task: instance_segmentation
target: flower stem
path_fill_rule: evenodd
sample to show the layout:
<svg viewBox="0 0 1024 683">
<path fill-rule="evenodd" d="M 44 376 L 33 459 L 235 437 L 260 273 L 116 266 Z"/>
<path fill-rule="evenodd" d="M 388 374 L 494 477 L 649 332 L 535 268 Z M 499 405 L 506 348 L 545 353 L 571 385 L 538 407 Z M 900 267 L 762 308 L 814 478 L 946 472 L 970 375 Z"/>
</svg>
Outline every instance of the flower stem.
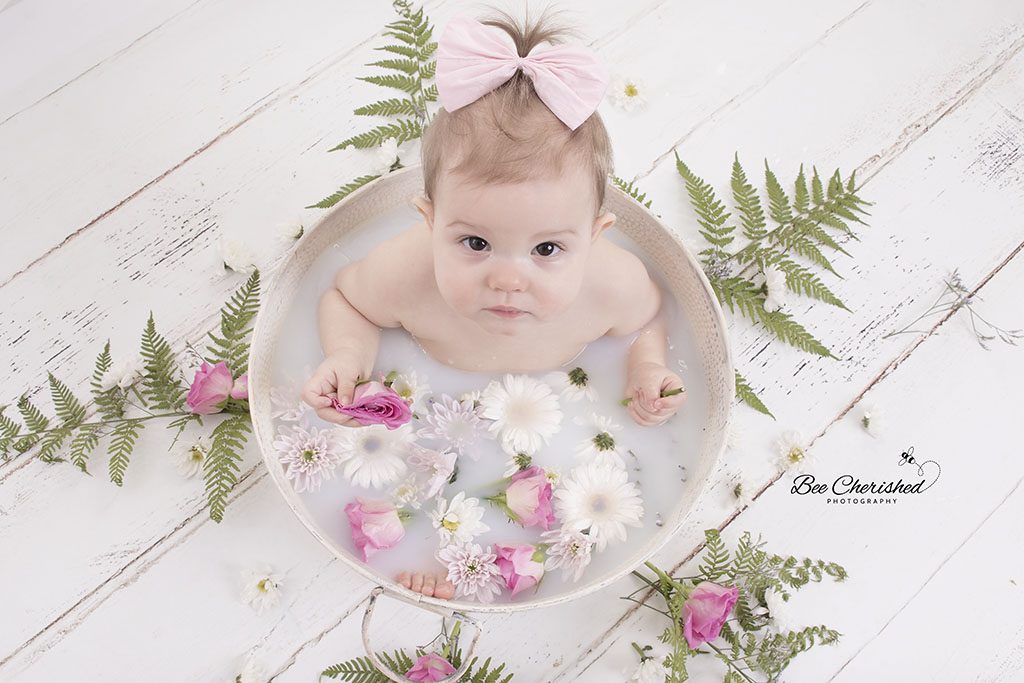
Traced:
<svg viewBox="0 0 1024 683">
<path fill-rule="evenodd" d="M 129 422 L 138 422 L 147 421 L 153 419 L 164 418 L 183 417 L 194 414 L 190 412 L 183 412 L 179 411 L 170 413 L 152 414 L 140 417 L 128 418 L 117 418 L 110 420 L 103 420 L 91 422 L 83 422 L 73 426 L 72 429 L 78 429 L 83 427 L 100 426 L 104 426 Z M 65 425 L 23 434 L 18 434 L 19 438 L 29 436 L 40 435 L 55 431 L 66 429 Z"/>
<path fill-rule="evenodd" d="M 664 398 L 676 395 L 684 392 L 687 390 L 683 387 L 679 387 L 667 390 L 663 390 L 659 393 L 659 397 Z M 620 405 L 624 406 L 628 406 L 632 399 L 631 397 L 620 400 Z"/>
</svg>

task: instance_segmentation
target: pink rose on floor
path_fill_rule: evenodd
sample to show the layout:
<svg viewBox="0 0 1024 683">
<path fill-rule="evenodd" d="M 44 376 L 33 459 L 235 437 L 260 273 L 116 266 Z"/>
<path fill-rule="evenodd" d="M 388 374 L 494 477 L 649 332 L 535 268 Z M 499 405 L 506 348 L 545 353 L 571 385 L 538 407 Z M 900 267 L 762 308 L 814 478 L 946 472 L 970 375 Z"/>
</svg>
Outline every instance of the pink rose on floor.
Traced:
<svg viewBox="0 0 1024 683">
<path fill-rule="evenodd" d="M 344 406 L 335 398 L 331 403 L 338 412 L 353 417 L 360 425 L 383 424 L 389 429 L 395 429 L 408 422 L 412 415 L 411 408 L 402 396 L 389 387 L 377 381 L 370 381 L 356 386 L 352 403 Z"/>
<path fill-rule="evenodd" d="M 410 681 L 442 681 L 457 670 L 449 662 L 440 656 L 434 653 L 430 653 L 422 656 L 417 660 L 414 666 L 404 674 Z"/>
<path fill-rule="evenodd" d="M 231 394 L 234 382 L 230 371 L 225 362 L 221 361 L 212 367 L 204 361 L 196 373 L 186 399 L 187 404 L 192 413 L 203 415 L 219 412 Z"/>
<path fill-rule="evenodd" d="M 235 379 L 230 394 L 230 398 L 237 400 L 248 400 L 248 385 L 247 374 L 244 373 Z"/>
<path fill-rule="evenodd" d="M 684 637 L 692 650 L 707 642 L 712 641 L 718 637 L 722 627 L 738 598 L 738 588 L 722 586 L 708 581 L 703 581 L 694 588 L 684 603 L 682 614 Z"/>
<path fill-rule="evenodd" d="M 525 527 L 539 527 L 547 531 L 555 519 L 551 503 L 552 487 L 543 469 L 538 466 L 532 466 L 513 475 L 505 492 L 506 504 L 515 515 L 520 524 Z"/>
<path fill-rule="evenodd" d="M 543 552 L 536 549 L 533 545 L 521 544 L 508 546 L 495 544 L 494 548 L 497 558 L 495 562 L 499 568 L 500 572 L 513 596 L 520 592 L 537 585 L 544 574 L 544 563 Z"/>
<path fill-rule="evenodd" d="M 357 502 L 349 503 L 344 507 L 349 522 L 354 543 L 362 555 L 364 562 L 377 552 L 394 546 L 404 537 L 405 531 L 396 507 L 388 501 L 380 500 L 370 500 L 357 497 Z"/>
</svg>

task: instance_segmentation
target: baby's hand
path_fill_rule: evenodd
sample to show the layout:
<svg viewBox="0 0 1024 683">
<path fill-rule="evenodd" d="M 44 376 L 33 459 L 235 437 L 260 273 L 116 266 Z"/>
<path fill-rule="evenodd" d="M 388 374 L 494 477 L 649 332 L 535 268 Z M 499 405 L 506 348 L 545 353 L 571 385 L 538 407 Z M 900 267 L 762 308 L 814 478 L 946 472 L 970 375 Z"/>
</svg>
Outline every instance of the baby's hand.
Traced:
<svg viewBox="0 0 1024 683">
<path fill-rule="evenodd" d="M 359 379 L 359 370 L 361 362 L 357 355 L 351 351 L 344 349 L 335 352 L 325 358 L 305 385 L 302 396 L 303 400 L 313 408 L 318 416 L 329 422 L 351 427 L 361 426 L 354 418 L 339 412 L 334 408 L 332 399 L 336 398 L 342 404 L 348 404 L 352 401 L 355 385 Z"/>
<path fill-rule="evenodd" d="M 685 392 L 661 398 L 661 392 L 684 387 L 680 377 L 661 364 L 653 362 L 642 362 L 632 369 L 627 380 L 626 394 L 629 401 L 627 408 L 634 421 L 643 426 L 649 426 L 661 424 L 668 420 L 686 400 L 687 396 Z"/>
</svg>

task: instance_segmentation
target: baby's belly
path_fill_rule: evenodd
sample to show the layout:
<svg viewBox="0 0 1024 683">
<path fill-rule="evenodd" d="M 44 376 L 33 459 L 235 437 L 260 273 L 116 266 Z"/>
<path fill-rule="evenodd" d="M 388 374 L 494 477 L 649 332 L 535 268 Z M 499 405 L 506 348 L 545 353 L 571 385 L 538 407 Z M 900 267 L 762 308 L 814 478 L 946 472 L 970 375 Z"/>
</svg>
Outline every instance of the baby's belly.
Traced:
<svg viewBox="0 0 1024 683">
<path fill-rule="evenodd" d="M 441 363 L 461 370 L 485 373 L 532 373 L 555 370 L 569 364 L 579 356 L 592 339 L 578 339 L 571 341 L 564 339 L 557 343 L 553 340 L 535 337 L 509 338 L 496 345 L 493 340 L 469 336 L 447 341 L 420 337 L 410 331 L 413 337 L 429 356 Z"/>
</svg>

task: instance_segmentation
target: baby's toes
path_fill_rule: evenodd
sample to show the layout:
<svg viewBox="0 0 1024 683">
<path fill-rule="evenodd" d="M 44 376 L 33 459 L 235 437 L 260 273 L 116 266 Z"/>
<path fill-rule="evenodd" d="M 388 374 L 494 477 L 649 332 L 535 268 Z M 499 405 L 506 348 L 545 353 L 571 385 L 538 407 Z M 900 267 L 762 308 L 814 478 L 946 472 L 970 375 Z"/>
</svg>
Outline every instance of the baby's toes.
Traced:
<svg viewBox="0 0 1024 683">
<path fill-rule="evenodd" d="M 438 576 L 433 593 L 434 597 L 442 599 L 451 599 L 455 593 L 455 587 L 453 583 L 446 578 L 442 578 L 442 576 Z"/>
<path fill-rule="evenodd" d="M 409 572 L 404 571 L 396 576 L 396 581 L 406 588 L 411 588 L 411 577 Z"/>
<path fill-rule="evenodd" d="M 422 592 L 423 586 L 424 576 L 422 572 L 414 572 L 412 576 L 410 589 L 414 592 Z"/>
</svg>

